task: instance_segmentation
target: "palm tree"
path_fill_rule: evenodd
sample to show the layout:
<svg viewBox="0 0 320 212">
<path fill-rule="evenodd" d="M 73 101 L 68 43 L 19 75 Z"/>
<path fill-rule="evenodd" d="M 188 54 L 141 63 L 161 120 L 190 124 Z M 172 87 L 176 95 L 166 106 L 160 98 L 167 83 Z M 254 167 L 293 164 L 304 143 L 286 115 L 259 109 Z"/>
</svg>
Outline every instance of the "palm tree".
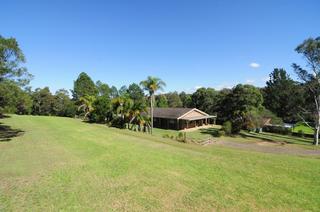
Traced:
<svg viewBox="0 0 320 212">
<path fill-rule="evenodd" d="M 131 116 L 130 115 L 133 105 L 133 100 L 131 100 L 128 96 L 124 95 L 113 99 L 112 102 L 115 113 L 118 117 L 120 115 L 122 122 L 125 123 L 126 119 Z"/>
<path fill-rule="evenodd" d="M 78 107 L 78 111 L 81 110 L 83 110 L 85 114 L 83 118 L 83 120 L 86 120 L 87 116 L 94 110 L 93 104 L 95 100 L 95 97 L 93 96 L 84 96 L 79 99 L 81 105 Z"/>
<path fill-rule="evenodd" d="M 148 91 L 149 92 L 150 102 L 150 107 L 151 125 L 151 133 L 152 135 L 153 127 L 153 114 L 154 100 L 154 96 L 155 92 L 159 90 L 163 90 L 163 87 L 167 85 L 159 78 L 148 76 L 149 77 L 145 80 L 140 82 L 140 85 L 143 86 L 144 90 Z"/>
<path fill-rule="evenodd" d="M 135 102 L 132 107 L 129 113 L 129 126 L 131 126 L 131 129 L 136 129 L 136 125 L 138 125 L 140 130 L 140 128 L 142 119 L 143 119 L 143 113 L 147 113 L 147 108 L 144 102 Z"/>
</svg>

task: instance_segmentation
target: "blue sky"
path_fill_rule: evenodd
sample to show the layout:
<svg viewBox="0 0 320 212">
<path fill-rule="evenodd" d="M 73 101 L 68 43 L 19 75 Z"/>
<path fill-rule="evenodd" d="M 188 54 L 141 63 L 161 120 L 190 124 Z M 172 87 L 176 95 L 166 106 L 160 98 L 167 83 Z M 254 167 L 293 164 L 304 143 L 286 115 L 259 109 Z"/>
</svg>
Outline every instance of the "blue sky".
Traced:
<svg viewBox="0 0 320 212">
<path fill-rule="evenodd" d="M 72 89 L 74 81 L 80 72 L 87 72 L 95 82 L 99 80 L 118 87 L 143 80 L 149 75 L 160 77 L 167 83 L 166 91 L 178 90 L 190 92 L 200 86 L 219 88 L 232 86 L 238 83 L 251 83 L 262 87 L 268 75 L 275 67 L 284 67 L 296 79 L 291 68 L 292 62 L 303 63 L 302 57 L 294 52 L 294 48 L 306 38 L 320 36 L 320 1 L 316 0 L 241 1 L 163 0 L 72 1 L 17 1 L 1 1 L 0 26 L 0 35 L 17 38 L 27 58 L 27 68 L 35 77 L 31 84 L 32 88 L 48 86 L 53 92 L 60 88 Z"/>
</svg>

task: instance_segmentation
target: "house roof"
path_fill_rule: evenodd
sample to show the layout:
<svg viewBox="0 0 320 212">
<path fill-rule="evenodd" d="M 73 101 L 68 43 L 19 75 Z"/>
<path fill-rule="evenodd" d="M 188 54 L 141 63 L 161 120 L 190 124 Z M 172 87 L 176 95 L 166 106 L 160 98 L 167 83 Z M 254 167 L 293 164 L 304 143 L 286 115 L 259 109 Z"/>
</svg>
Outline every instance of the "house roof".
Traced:
<svg viewBox="0 0 320 212">
<path fill-rule="evenodd" d="M 167 118 L 176 119 L 189 112 L 193 109 L 191 108 L 154 108 L 154 109 L 153 113 L 154 117 L 163 118 Z"/>
<path fill-rule="evenodd" d="M 195 108 L 154 108 L 154 117 L 160 118 L 177 119 L 184 119 L 183 117 L 185 116 L 193 111 L 197 111 L 200 115 L 202 117 L 198 117 L 199 119 L 202 118 L 209 118 L 213 116 L 210 116 L 204 112 Z M 190 119 L 188 118 L 187 118 L 185 119 Z"/>
</svg>

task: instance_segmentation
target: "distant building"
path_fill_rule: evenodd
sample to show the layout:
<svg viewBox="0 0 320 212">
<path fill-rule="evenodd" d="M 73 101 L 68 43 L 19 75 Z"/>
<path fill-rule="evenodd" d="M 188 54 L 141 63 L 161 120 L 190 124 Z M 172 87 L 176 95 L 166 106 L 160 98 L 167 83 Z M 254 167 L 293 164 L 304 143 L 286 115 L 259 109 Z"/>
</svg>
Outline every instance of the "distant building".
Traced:
<svg viewBox="0 0 320 212">
<path fill-rule="evenodd" d="M 154 119 L 153 123 L 155 128 L 170 129 L 180 130 L 211 124 L 215 124 L 216 118 L 216 116 L 210 115 L 198 109 L 194 108 L 154 108 Z"/>
</svg>

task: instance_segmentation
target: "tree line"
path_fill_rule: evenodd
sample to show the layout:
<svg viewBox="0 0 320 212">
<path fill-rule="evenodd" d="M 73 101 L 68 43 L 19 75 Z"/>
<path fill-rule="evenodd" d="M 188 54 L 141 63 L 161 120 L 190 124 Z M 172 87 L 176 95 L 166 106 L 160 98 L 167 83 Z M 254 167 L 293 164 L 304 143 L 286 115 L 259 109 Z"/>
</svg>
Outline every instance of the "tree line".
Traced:
<svg viewBox="0 0 320 212">
<path fill-rule="evenodd" d="M 275 68 L 271 73 L 265 87 L 261 88 L 245 84 L 239 84 L 230 89 L 215 90 L 214 88 L 199 88 L 194 93 L 176 92 L 157 94 L 157 90 L 162 90 L 166 84 L 160 79 L 155 77 L 149 77 L 139 83 L 135 83 L 117 88 L 100 81 L 95 82 L 83 71 L 74 82 L 74 86 L 70 93 L 66 89 L 61 89 L 52 94 L 48 87 L 39 88 L 32 90 L 28 85 L 33 76 L 23 66 L 26 60 L 15 38 L 5 38 L 0 36 L 0 114 L 8 113 L 73 117 L 79 117 L 89 122 L 106 123 L 120 128 L 127 127 L 136 130 L 152 132 L 153 107 L 184 107 L 197 108 L 209 114 L 216 114 L 218 123 L 231 126 L 231 133 L 238 133 L 242 129 L 260 129 L 268 119 L 274 124 L 291 123 L 302 121 L 315 130 L 315 144 L 318 144 L 318 137 L 320 125 L 320 38 L 306 40 L 295 49 L 300 54 L 306 59 L 307 66 L 291 65 L 298 77 L 299 81 L 294 80 L 283 68 Z"/>
</svg>

